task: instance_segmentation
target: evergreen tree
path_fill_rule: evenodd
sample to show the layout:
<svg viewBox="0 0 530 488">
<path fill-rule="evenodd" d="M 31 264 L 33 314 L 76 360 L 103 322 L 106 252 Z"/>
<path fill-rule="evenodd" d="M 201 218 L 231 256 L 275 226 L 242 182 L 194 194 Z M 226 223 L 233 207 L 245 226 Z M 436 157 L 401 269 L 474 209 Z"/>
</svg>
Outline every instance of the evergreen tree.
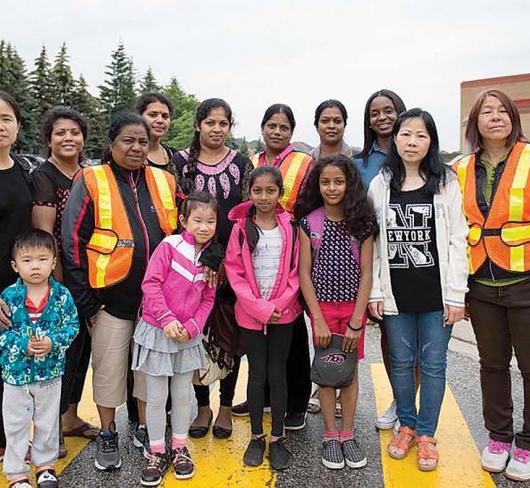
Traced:
<svg viewBox="0 0 530 488">
<path fill-rule="evenodd" d="M 52 107 L 55 103 L 54 88 L 52 80 L 50 63 L 49 63 L 45 46 L 43 46 L 40 53 L 39 57 L 35 59 L 35 68 L 30 74 L 30 87 L 33 99 L 35 100 L 36 119 L 40 122 L 44 113 Z"/>
<path fill-rule="evenodd" d="M 199 104 L 199 100 L 194 95 L 186 93 L 181 87 L 177 79 L 173 77 L 168 85 L 164 89 L 164 93 L 173 102 L 175 109 L 173 116 L 175 119 L 187 112 L 192 112 L 193 114 Z"/>
<path fill-rule="evenodd" d="M 243 156 L 248 157 L 249 155 L 249 149 L 248 144 L 245 137 L 243 137 L 240 141 L 239 147 L 239 151 Z"/>
<path fill-rule="evenodd" d="M 88 137 L 85 143 L 84 153 L 86 157 L 96 159 L 100 157 L 106 141 L 107 126 L 104 114 L 102 113 L 99 100 L 88 92 L 88 86 L 84 78 L 81 74 L 79 78 L 75 83 L 71 106 L 80 112 L 86 117 L 88 124 Z"/>
<path fill-rule="evenodd" d="M 178 149 L 183 149 L 188 147 L 193 136 L 194 130 L 193 122 L 196 109 L 199 104 L 198 100 L 194 95 L 186 93 L 181 87 L 176 78 L 172 78 L 169 84 L 165 87 L 164 92 L 173 103 L 175 108 L 170 128 L 166 138 L 167 144 Z"/>
<path fill-rule="evenodd" d="M 151 67 L 149 67 L 144 77 L 140 82 L 139 93 L 142 94 L 153 92 L 158 92 L 162 90 L 161 86 L 157 82 Z"/>
<path fill-rule="evenodd" d="M 53 88 L 54 102 L 55 105 L 62 105 L 71 106 L 74 97 L 75 83 L 69 63 L 69 56 L 67 52 L 67 47 L 66 43 L 63 43 L 55 58 L 54 64 L 51 70 L 51 83 Z"/>
<path fill-rule="evenodd" d="M 121 110 L 132 110 L 134 106 L 135 95 L 135 80 L 133 63 L 132 58 L 127 57 L 123 43 L 120 43 L 115 51 L 111 54 L 111 63 L 105 67 L 108 69 L 105 72 L 107 78 L 104 82 L 104 84 L 99 86 L 102 109 L 108 122 L 115 113 Z"/>
</svg>

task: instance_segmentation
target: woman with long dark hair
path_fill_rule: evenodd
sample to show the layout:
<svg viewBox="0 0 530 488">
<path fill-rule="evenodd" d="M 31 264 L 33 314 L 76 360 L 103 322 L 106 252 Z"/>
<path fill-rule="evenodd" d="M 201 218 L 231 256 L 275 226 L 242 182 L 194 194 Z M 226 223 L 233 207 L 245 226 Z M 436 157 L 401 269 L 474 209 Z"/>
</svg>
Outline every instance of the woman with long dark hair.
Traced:
<svg viewBox="0 0 530 488">
<path fill-rule="evenodd" d="M 530 306 L 530 242 L 528 238 L 530 185 L 528 177 L 530 165 L 530 146 L 523 134 L 519 113 L 513 101 L 504 93 L 498 90 L 488 90 L 479 95 L 469 114 L 465 134 L 472 152 L 454 165 L 462 190 L 464 211 L 470 228 L 468 240 L 469 279 L 468 308 L 479 351 L 483 414 L 490 441 L 482 452 L 481 465 L 487 472 L 504 472 L 508 478 L 519 481 L 530 481 L 530 336 L 529 332 Z M 523 381 L 524 397 L 522 429 L 514 434 L 510 363 L 514 350 Z M 512 454 L 512 442 L 516 446 Z"/>
<path fill-rule="evenodd" d="M 391 358 L 391 379 L 400 427 L 388 446 L 388 454 L 395 459 L 403 459 L 413 445 L 417 445 L 417 467 L 423 471 L 435 470 L 438 464 L 435 434 L 445 389 L 446 362 L 447 350 L 453 324 L 464 317 L 464 298 L 467 288 L 466 245 L 467 227 L 461 205 L 461 196 L 456 178 L 440 161 L 438 137 L 435 123 L 429 113 L 417 108 L 402 113 L 395 123 L 390 151 L 382 170 L 372 181 L 369 192 L 374 204 L 380 230 L 374 245 L 373 284 L 368 305 L 371 313 L 378 321 L 384 318 Z M 415 368 L 418 361 L 421 375 L 420 402 L 418 413 L 415 405 L 416 389 Z"/>
<path fill-rule="evenodd" d="M 174 158 L 181 187 L 185 195 L 195 191 L 207 191 L 218 200 L 219 218 L 217 228 L 217 238 L 220 245 L 226 249 L 233 224 L 228 218 L 229 211 L 246 197 L 249 176 L 252 170 L 251 161 L 226 145 L 226 141 L 233 124 L 232 110 L 225 100 L 212 98 L 203 101 L 197 109 L 194 122 L 195 132 L 189 148 L 176 154 Z M 237 344 L 219 344 L 234 357 L 234 367 L 228 376 L 220 382 L 220 391 L 221 395 L 219 412 L 213 427 L 213 435 L 218 438 L 227 438 L 231 436 L 232 430 L 231 411 L 239 367 L 239 358 L 237 354 Z M 195 390 L 198 403 L 198 414 L 189 431 L 191 437 L 199 438 L 207 435 L 214 414 L 210 407 L 208 386 L 196 386 Z M 237 326 L 233 315 L 234 295 L 221 270 L 216 302 L 216 306 L 223 301 L 223 310 L 229 312 L 235 330 Z M 217 329 L 224 326 L 216 321 L 211 317 L 206 327 Z M 220 330 L 212 330 L 217 337 L 231 335 L 231 331 L 227 334 Z"/>
</svg>

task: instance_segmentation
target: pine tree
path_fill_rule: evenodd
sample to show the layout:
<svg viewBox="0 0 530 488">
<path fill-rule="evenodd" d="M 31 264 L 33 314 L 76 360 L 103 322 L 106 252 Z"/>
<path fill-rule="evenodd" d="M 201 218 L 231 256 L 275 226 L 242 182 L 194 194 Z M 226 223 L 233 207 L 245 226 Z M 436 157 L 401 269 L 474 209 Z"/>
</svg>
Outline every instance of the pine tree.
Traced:
<svg viewBox="0 0 530 488">
<path fill-rule="evenodd" d="M 181 87 L 177 79 L 173 77 L 168 85 L 164 89 L 164 93 L 173 102 L 175 109 L 173 116 L 175 119 L 187 112 L 192 112 L 194 113 L 199 103 L 198 99 L 194 95 L 186 93 Z"/>
<path fill-rule="evenodd" d="M 71 106 L 77 110 L 86 117 L 88 125 L 88 137 L 86 142 L 84 152 L 87 158 L 99 158 L 101 154 L 106 141 L 106 136 L 107 126 L 104 114 L 101 111 L 101 105 L 98 99 L 89 93 L 86 81 L 81 74 L 79 78 L 75 83 Z"/>
<path fill-rule="evenodd" d="M 0 44 L 0 88 L 10 94 L 17 102 L 20 108 L 21 120 L 21 127 L 16 144 L 14 149 L 19 152 L 34 151 L 38 149 L 39 143 L 37 121 L 34 116 L 34 111 L 35 105 L 29 89 L 29 84 L 26 71 L 25 64 L 14 47 L 2 41 Z"/>
<path fill-rule="evenodd" d="M 164 92 L 173 103 L 175 108 L 170 128 L 166 138 L 167 144 L 178 149 L 183 149 L 188 147 L 193 136 L 194 130 L 194 117 L 196 109 L 199 104 L 198 100 L 194 95 L 186 93 L 181 87 L 176 78 L 172 78 L 169 84 L 165 87 Z"/>
<path fill-rule="evenodd" d="M 139 93 L 142 94 L 153 92 L 157 92 L 161 91 L 161 86 L 158 84 L 151 67 L 149 67 L 144 77 L 140 82 Z"/>
<path fill-rule="evenodd" d="M 108 69 L 105 72 L 107 78 L 104 82 L 104 84 L 99 86 L 102 110 L 109 122 L 114 114 L 121 110 L 132 110 L 134 105 L 135 96 L 135 80 L 133 63 L 132 58 L 127 57 L 123 43 L 120 43 L 115 51 L 111 54 L 111 63 L 105 67 Z"/>
<path fill-rule="evenodd" d="M 39 57 L 34 60 L 35 68 L 30 74 L 30 89 L 35 102 L 36 114 L 35 114 L 38 121 L 42 120 L 43 114 L 53 106 L 55 101 L 54 90 L 52 80 L 50 63 L 49 63 L 45 46 L 43 46 L 40 53 Z"/>
<path fill-rule="evenodd" d="M 54 104 L 61 105 L 71 106 L 74 94 L 75 87 L 75 83 L 70 66 L 66 43 L 63 43 L 55 58 L 54 64 L 51 70 L 51 81 L 53 89 L 54 99 Z"/>
</svg>

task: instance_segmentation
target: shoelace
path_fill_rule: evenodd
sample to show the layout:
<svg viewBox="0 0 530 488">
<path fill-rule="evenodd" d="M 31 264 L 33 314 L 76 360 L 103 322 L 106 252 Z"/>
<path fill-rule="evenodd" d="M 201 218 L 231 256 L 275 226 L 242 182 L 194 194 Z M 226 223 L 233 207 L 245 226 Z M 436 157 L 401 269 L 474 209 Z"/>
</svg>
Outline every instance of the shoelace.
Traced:
<svg viewBox="0 0 530 488">
<path fill-rule="evenodd" d="M 154 467 L 158 469 L 160 469 L 164 463 L 165 459 L 161 456 L 154 455 L 150 455 L 149 460 L 148 467 Z"/>
<path fill-rule="evenodd" d="M 505 451 L 509 451 L 511 447 L 509 443 L 501 442 L 503 441 L 490 440 L 488 444 L 488 448 L 491 453 L 496 454 L 501 454 Z"/>
<path fill-rule="evenodd" d="M 514 458 L 515 460 L 524 464 L 528 463 L 530 460 L 530 451 L 525 449 L 520 448 L 516 448 L 514 452 Z"/>
<path fill-rule="evenodd" d="M 175 455 L 174 464 L 178 464 L 180 463 L 182 458 L 187 461 L 192 462 L 192 460 L 186 448 L 178 448 L 176 449 L 175 450 Z"/>
</svg>

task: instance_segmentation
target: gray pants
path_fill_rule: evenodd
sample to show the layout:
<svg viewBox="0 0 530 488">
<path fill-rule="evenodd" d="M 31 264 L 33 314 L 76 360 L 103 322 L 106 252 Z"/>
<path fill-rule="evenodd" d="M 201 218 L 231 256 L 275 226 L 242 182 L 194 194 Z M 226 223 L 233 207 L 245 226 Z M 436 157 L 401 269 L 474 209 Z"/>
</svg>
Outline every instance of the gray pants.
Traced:
<svg viewBox="0 0 530 488">
<path fill-rule="evenodd" d="M 36 468 L 47 465 L 55 465 L 58 456 L 59 442 L 59 414 L 61 390 L 61 377 L 51 381 L 19 386 L 4 384 L 3 407 L 3 413 L 6 438 L 6 449 L 3 468 L 5 476 L 9 480 L 29 473 L 29 467 L 24 461 L 29 445 L 30 427 L 33 419 L 34 431 L 31 455 L 33 464 Z"/>
<path fill-rule="evenodd" d="M 147 397 L 146 414 L 146 420 L 147 428 L 151 444 L 158 445 L 164 443 L 166 422 L 166 404 L 168 396 L 168 376 L 154 376 L 146 374 Z M 172 434 L 181 438 L 186 438 L 190 424 L 191 410 L 191 387 L 194 371 L 187 373 L 176 373 L 172 376 L 170 381 L 172 405 L 171 408 L 171 420 Z"/>
</svg>

